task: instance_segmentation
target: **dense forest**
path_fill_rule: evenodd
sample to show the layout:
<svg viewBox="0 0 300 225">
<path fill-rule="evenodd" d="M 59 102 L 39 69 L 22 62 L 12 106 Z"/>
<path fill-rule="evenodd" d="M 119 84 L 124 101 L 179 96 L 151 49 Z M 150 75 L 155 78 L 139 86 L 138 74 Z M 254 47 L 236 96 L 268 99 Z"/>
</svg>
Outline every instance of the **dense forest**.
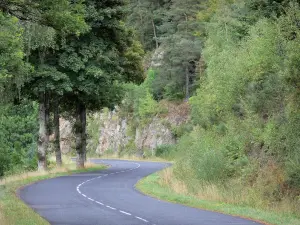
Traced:
<svg viewBox="0 0 300 225">
<path fill-rule="evenodd" d="M 21 170 L 46 169 L 47 165 L 46 154 L 56 154 L 57 164 L 61 165 L 61 155 L 59 147 L 59 117 L 72 118 L 74 125 L 75 144 L 78 168 L 84 166 L 86 155 L 86 115 L 107 107 L 112 109 L 118 104 L 122 112 L 147 124 L 147 119 L 163 112 L 162 101 L 188 102 L 191 119 L 176 130 L 177 144 L 173 146 L 160 146 L 155 155 L 176 161 L 171 176 L 184 184 L 188 192 L 196 194 L 214 186 L 223 191 L 217 199 L 233 203 L 238 202 L 251 206 L 275 208 L 283 205 L 282 209 L 299 214 L 300 173 L 300 6 L 298 1 L 278 0 L 163 0 L 97 1 L 92 0 L 78 1 L 55 1 L 43 0 L 38 2 L 1 0 L 0 5 L 0 87 L 1 97 L 0 113 L 0 175 L 11 174 Z M 49 150 L 49 136 L 52 132 L 55 137 L 53 149 Z"/>
</svg>

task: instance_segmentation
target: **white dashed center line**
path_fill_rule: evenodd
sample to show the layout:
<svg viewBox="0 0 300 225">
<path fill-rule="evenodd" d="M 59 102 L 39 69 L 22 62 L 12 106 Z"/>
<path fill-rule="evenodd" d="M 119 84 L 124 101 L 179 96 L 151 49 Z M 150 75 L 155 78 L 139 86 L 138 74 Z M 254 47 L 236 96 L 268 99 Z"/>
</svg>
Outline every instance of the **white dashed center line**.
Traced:
<svg viewBox="0 0 300 225">
<path fill-rule="evenodd" d="M 147 223 L 150 222 L 140 217 L 135 216 L 135 218 L 136 218 L 145 222 Z"/>
<path fill-rule="evenodd" d="M 121 210 L 118 211 L 124 214 L 129 215 L 131 216 L 131 214 Z"/>
<path fill-rule="evenodd" d="M 85 198 L 100 205 L 104 206 L 104 204 L 101 202 L 95 200 L 89 197 L 88 197 L 80 191 L 80 187 L 85 184 L 96 179 L 98 179 L 102 177 L 102 176 L 106 176 L 111 175 L 122 173 L 134 170 L 139 168 L 141 165 L 137 163 L 133 163 L 137 165 L 137 167 L 135 168 L 130 169 L 121 171 L 108 174 L 104 174 L 95 178 L 87 180 L 84 182 L 78 185 L 77 188 L 76 187 L 78 193 Z M 133 216 L 137 219 L 142 221 L 146 223 L 150 223 L 147 220 L 137 216 Z M 132 214 L 121 210 L 118 211 L 121 213 L 130 216 L 132 216 Z M 117 209 L 108 205 L 105 205 L 108 208 L 112 210 L 117 210 Z"/>
<path fill-rule="evenodd" d="M 103 203 L 96 201 L 95 201 L 97 204 L 104 205 Z"/>
</svg>

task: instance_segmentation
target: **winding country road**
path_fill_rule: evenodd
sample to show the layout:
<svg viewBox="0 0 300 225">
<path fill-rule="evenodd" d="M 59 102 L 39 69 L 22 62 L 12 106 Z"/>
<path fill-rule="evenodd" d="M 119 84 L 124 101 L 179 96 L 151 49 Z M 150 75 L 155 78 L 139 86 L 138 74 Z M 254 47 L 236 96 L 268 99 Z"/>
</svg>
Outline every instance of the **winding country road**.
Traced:
<svg viewBox="0 0 300 225">
<path fill-rule="evenodd" d="M 139 179 L 164 168 L 169 165 L 162 163 L 121 161 L 117 160 L 92 160 L 96 163 L 105 163 L 112 166 L 108 169 L 97 172 L 77 174 L 69 176 L 60 177 L 39 182 L 26 187 L 20 190 L 20 196 L 22 200 L 53 225 L 258 225 L 259 223 L 217 213 L 201 210 L 157 200 L 139 193 L 134 186 Z"/>
</svg>

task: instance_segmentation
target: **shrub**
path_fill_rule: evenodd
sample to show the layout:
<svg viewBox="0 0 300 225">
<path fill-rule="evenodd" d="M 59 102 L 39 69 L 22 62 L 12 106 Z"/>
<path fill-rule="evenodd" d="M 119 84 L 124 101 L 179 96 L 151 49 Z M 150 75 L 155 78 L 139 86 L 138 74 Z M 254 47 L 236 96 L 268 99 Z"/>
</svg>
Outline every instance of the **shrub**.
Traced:
<svg viewBox="0 0 300 225">
<path fill-rule="evenodd" d="M 162 146 L 158 146 L 155 151 L 155 156 L 158 157 L 164 158 L 167 159 L 173 158 L 175 153 L 176 149 L 174 145 L 160 145 Z"/>
<path fill-rule="evenodd" d="M 180 178 L 184 180 L 189 177 L 192 179 L 196 179 L 202 182 L 220 182 L 227 179 L 229 174 L 228 169 L 229 160 L 223 147 L 223 139 L 217 138 L 213 132 L 206 132 L 198 127 L 188 135 L 184 135 L 179 141 L 177 148 L 178 154 L 177 163 L 175 168 L 175 172 Z"/>
<path fill-rule="evenodd" d="M 300 188 L 300 157 L 298 156 L 297 156 L 293 159 L 289 159 L 286 164 L 286 169 L 288 177 L 288 181 L 289 185 L 290 185 L 294 188 Z"/>
<path fill-rule="evenodd" d="M 36 146 L 37 135 L 38 131 L 37 114 L 37 104 L 33 102 L 22 102 L 18 105 L 6 105 L 4 104 L 0 106 L 0 163 L 0 176 L 5 174 L 35 169 L 37 167 Z"/>
</svg>

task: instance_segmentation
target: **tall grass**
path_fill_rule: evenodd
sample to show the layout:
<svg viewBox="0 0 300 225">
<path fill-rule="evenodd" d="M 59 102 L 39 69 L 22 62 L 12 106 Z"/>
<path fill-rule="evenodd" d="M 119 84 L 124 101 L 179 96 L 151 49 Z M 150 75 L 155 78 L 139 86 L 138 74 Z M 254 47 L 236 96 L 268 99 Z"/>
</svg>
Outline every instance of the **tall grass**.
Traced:
<svg viewBox="0 0 300 225">
<path fill-rule="evenodd" d="M 67 173 L 76 170 L 76 164 L 72 160 L 71 158 L 67 156 L 63 156 L 62 158 L 64 163 L 61 167 L 56 167 L 55 164 L 55 157 L 50 155 L 49 160 L 50 164 L 48 170 L 39 172 L 40 171 L 27 171 L 12 175 L 2 177 L 0 180 L 0 185 L 4 185 L 12 182 L 25 180 L 28 179 L 41 176 L 45 176 L 53 174 L 63 173 Z M 85 162 L 85 167 L 86 169 L 95 168 L 99 167 L 99 165 L 96 165 L 90 162 Z"/>
<path fill-rule="evenodd" d="M 8 224 L 7 221 L 4 216 L 2 212 L 3 210 L 1 204 L 0 205 L 0 224 L 3 225 Z"/>
<path fill-rule="evenodd" d="M 280 202 L 266 197 L 269 187 L 264 184 L 267 183 L 272 182 L 276 183 L 276 174 L 268 178 L 265 173 L 277 173 L 271 168 L 268 165 L 260 175 L 262 180 L 258 181 L 251 186 L 249 185 L 245 185 L 244 181 L 237 179 L 232 179 L 224 183 L 201 182 L 197 179 L 187 181 L 183 181 L 174 174 L 174 168 L 168 168 L 159 173 L 159 184 L 164 187 L 170 188 L 174 193 L 193 196 L 197 199 L 230 204 L 250 207 L 265 210 L 276 213 L 294 216 L 300 218 L 300 203 L 299 198 L 294 198 L 288 195 L 282 196 Z"/>
</svg>

